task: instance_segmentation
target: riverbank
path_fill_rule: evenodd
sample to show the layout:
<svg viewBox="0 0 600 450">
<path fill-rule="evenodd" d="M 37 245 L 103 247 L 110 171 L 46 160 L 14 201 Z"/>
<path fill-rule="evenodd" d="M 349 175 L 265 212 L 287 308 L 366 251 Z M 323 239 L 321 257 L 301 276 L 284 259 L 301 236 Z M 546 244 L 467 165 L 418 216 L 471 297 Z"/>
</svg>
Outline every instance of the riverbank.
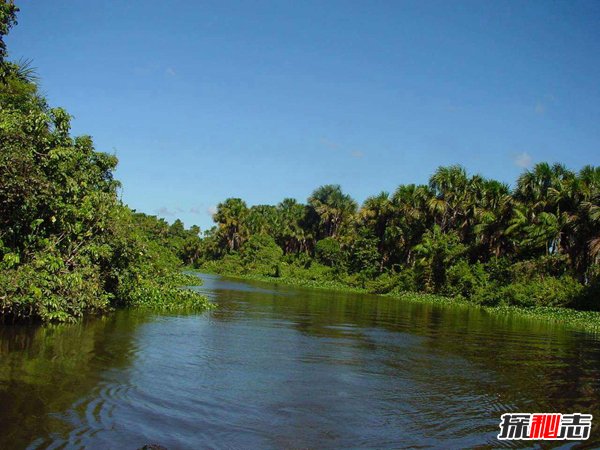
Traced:
<svg viewBox="0 0 600 450">
<path fill-rule="evenodd" d="M 388 298 L 393 298 L 403 301 L 435 304 L 445 306 L 455 306 L 459 305 L 468 307 L 481 309 L 492 314 L 505 315 L 513 315 L 560 324 L 575 330 L 596 334 L 600 334 L 600 312 L 592 311 L 585 311 L 556 307 L 533 307 L 527 308 L 515 306 L 485 306 L 460 298 L 452 298 L 439 295 L 414 292 L 407 292 L 380 294 L 371 292 L 367 289 L 350 286 L 338 281 L 319 281 L 307 279 L 284 277 L 275 277 L 256 274 L 238 274 L 222 273 L 212 270 L 200 269 L 189 269 L 189 271 L 210 273 L 236 279 L 254 281 L 298 287 L 344 292 L 375 295 Z"/>
</svg>

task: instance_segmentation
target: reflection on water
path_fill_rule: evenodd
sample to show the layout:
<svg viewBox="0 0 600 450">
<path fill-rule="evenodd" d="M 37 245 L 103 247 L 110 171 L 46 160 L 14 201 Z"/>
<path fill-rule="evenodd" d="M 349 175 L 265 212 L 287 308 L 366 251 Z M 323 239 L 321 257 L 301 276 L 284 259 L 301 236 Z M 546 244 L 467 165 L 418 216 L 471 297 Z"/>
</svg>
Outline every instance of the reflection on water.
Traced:
<svg viewBox="0 0 600 450">
<path fill-rule="evenodd" d="M 47 327 L 18 327 L 10 326 L 0 327 L 0 449 L 24 448 L 34 440 L 46 447 L 56 436 L 67 436 L 72 427 L 73 419 L 79 415 L 88 415 L 89 420 L 94 417 L 93 404 L 84 396 L 96 394 L 97 400 L 114 389 L 107 377 L 107 369 L 126 369 L 136 351 L 131 334 L 144 318 L 124 312 L 113 316 L 75 325 L 67 325 Z"/>
<path fill-rule="evenodd" d="M 165 317 L 125 311 L 80 325 L 51 328 L 0 327 L 0 448 L 136 448 L 153 441 L 171 449 L 182 448 L 432 447 L 452 448 L 501 446 L 495 439 L 501 412 L 587 412 L 600 419 L 600 341 L 592 336 L 531 319 L 491 315 L 475 308 L 434 306 L 372 296 L 300 289 L 228 280 L 203 274 L 205 284 L 200 289 L 220 306 L 208 314 Z M 591 447 L 600 445 L 599 429 L 592 431 Z"/>
</svg>

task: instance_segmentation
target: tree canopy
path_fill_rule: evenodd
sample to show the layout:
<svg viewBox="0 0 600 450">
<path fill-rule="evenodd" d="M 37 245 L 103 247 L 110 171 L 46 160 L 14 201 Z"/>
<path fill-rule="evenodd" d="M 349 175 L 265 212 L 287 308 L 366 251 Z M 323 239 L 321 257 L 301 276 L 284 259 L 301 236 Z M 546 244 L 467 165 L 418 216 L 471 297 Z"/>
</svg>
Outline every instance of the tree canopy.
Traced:
<svg viewBox="0 0 600 450">
<path fill-rule="evenodd" d="M 576 173 L 559 164 L 539 163 L 519 177 L 513 189 L 504 183 L 478 175 L 471 175 L 461 166 L 438 167 L 426 185 L 400 185 L 392 195 L 385 192 L 367 198 L 361 207 L 336 184 L 317 187 L 304 205 L 293 199 L 285 199 L 276 206 L 263 205 L 250 207 L 241 199 L 228 199 L 221 203 L 214 218 L 218 225 L 207 233 L 202 244 L 201 261 L 223 261 L 233 272 L 250 271 L 236 255 L 246 242 L 257 236 L 269 236 L 281 249 L 283 255 L 271 264 L 280 276 L 287 270 L 289 275 L 333 279 L 360 285 L 370 282 L 381 292 L 380 280 L 386 280 L 387 289 L 408 289 L 476 298 L 480 302 L 498 304 L 506 300 L 498 293 L 512 283 L 529 283 L 527 289 L 538 284 L 544 293 L 553 292 L 546 285 L 563 286 L 567 292 L 556 303 L 550 298 L 538 302 L 585 308 L 600 308 L 597 300 L 600 252 L 600 168 L 587 166 Z"/>
</svg>

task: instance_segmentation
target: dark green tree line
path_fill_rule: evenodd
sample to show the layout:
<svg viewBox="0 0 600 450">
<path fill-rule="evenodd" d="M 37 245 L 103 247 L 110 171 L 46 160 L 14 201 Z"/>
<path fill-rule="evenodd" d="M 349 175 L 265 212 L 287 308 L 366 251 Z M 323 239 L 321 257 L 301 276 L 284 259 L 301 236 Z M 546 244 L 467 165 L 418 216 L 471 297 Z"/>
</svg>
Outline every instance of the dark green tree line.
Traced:
<svg viewBox="0 0 600 450">
<path fill-rule="evenodd" d="M 219 205 L 214 218 L 217 225 L 204 236 L 202 255 L 203 260 L 221 260 L 243 272 L 243 262 L 236 260 L 236 254 L 244 252 L 245 243 L 255 236 L 265 236 L 280 247 L 283 256 L 270 264 L 282 275 L 282 267 L 295 276 L 336 279 L 355 285 L 370 284 L 375 291 L 412 290 L 468 297 L 487 304 L 511 303 L 524 305 L 545 304 L 597 309 L 599 305 L 596 299 L 600 269 L 600 168 L 587 166 L 575 173 L 560 164 L 540 163 L 520 176 L 512 189 L 506 184 L 477 175 L 470 175 L 460 166 L 441 167 L 431 176 L 428 185 L 402 185 L 391 195 L 385 192 L 367 199 L 361 207 L 337 185 L 326 185 L 315 190 L 304 205 L 290 198 L 275 206 L 248 206 L 240 199 L 229 199 Z M 293 268 L 306 269 L 304 274 Z"/>
</svg>

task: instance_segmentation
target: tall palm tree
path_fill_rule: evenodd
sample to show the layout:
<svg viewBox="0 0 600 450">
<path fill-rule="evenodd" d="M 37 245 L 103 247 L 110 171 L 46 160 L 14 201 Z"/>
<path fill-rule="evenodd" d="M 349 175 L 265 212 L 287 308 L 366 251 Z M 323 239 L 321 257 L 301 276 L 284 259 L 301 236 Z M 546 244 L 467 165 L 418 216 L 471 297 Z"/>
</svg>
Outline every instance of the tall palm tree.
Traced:
<svg viewBox="0 0 600 450">
<path fill-rule="evenodd" d="M 308 241 L 310 234 L 304 229 L 303 224 L 306 214 L 306 206 L 299 203 L 293 198 L 287 198 L 278 204 L 277 209 L 279 220 L 279 227 L 275 232 L 276 240 L 282 248 L 286 254 L 292 253 L 296 253 L 308 250 Z"/>
<path fill-rule="evenodd" d="M 522 243 L 527 247 L 533 256 L 540 254 L 569 253 L 571 245 L 571 238 L 577 219 L 576 214 L 579 201 L 577 198 L 578 182 L 574 173 L 561 164 L 549 164 L 544 162 L 536 164 L 533 169 L 527 171 L 519 177 L 514 197 L 523 205 L 514 220 L 512 225 L 522 224 L 517 227 L 511 226 L 511 232 L 519 228 L 523 239 Z M 518 216 L 526 213 L 525 217 Z"/>
<path fill-rule="evenodd" d="M 533 169 L 527 171 L 519 177 L 515 194 L 517 199 L 531 206 L 533 212 L 543 211 L 554 206 L 553 200 L 551 194 L 552 190 L 556 190 L 565 181 L 575 178 L 574 172 L 567 170 L 564 165 L 558 164 L 551 165 L 545 162 L 536 164 Z"/>
<path fill-rule="evenodd" d="M 514 249 L 513 243 L 506 231 L 510 225 L 515 204 L 514 200 L 510 193 L 509 185 L 493 180 L 485 180 L 479 192 L 481 194 L 472 203 L 474 205 L 474 212 L 475 224 L 473 228 L 476 243 L 482 245 L 484 249 L 483 254 L 479 254 L 477 259 L 486 259 L 493 254 L 495 257 L 499 257 Z"/>
<path fill-rule="evenodd" d="M 586 166 L 578 174 L 578 184 L 579 202 L 576 219 L 573 229 L 572 239 L 573 243 L 571 255 L 575 267 L 582 280 L 586 279 L 586 273 L 589 267 L 593 264 L 600 264 L 600 167 Z"/>
<path fill-rule="evenodd" d="M 591 235 L 588 244 L 589 249 L 588 253 L 593 263 L 598 263 L 600 259 L 600 196 L 596 196 L 592 201 L 586 202 L 582 205 L 586 210 L 589 222 L 590 222 L 590 228 L 596 230 Z"/>
<path fill-rule="evenodd" d="M 217 206 L 217 211 L 213 216 L 213 220 L 218 223 L 218 239 L 224 242 L 228 251 L 234 251 L 239 249 L 241 245 L 247 237 L 247 231 L 245 227 L 245 221 L 248 214 L 248 209 L 246 203 L 239 198 L 228 198 Z"/>
<path fill-rule="evenodd" d="M 250 208 L 245 219 L 245 225 L 251 235 L 260 234 L 274 236 L 279 227 L 279 215 L 275 206 L 269 205 L 255 205 Z"/>
<path fill-rule="evenodd" d="M 425 231 L 433 222 L 429 213 L 429 205 L 433 194 L 428 186 L 411 184 L 399 186 L 391 199 L 393 211 L 393 216 L 390 221 L 390 225 L 386 230 L 386 239 L 395 244 L 393 251 L 395 255 L 395 262 L 408 264 L 412 263 L 413 247 L 420 241 L 422 236 Z"/>
<path fill-rule="evenodd" d="M 357 208 L 357 204 L 350 196 L 343 193 L 339 185 L 324 185 L 314 191 L 308 200 L 309 206 L 318 223 L 317 228 L 317 235 L 319 239 L 326 237 L 336 237 L 342 232 L 356 212 Z"/>
<path fill-rule="evenodd" d="M 464 221 L 465 212 L 464 207 L 469 194 L 469 181 L 465 169 L 457 165 L 446 167 L 439 167 L 435 173 L 430 177 L 429 186 L 433 194 L 429 201 L 429 208 L 441 230 L 454 229 L 460 221 Z"/>
<path fill-rule="evenodd" d="M 370 197 L 366 199 L 361 208 L 358 215 L 358 222 L 359 226 L 363 226 L 369 230 L 377 240 L 377 246 L 380 257 L 380 270 L 389 260 L 392 245 L 388 238 L 391 237 L 386 231 L 390 225 L 393 214 L 393 206 L 388 192 L 381 192 L 379 195 Z"/>
</svg>

